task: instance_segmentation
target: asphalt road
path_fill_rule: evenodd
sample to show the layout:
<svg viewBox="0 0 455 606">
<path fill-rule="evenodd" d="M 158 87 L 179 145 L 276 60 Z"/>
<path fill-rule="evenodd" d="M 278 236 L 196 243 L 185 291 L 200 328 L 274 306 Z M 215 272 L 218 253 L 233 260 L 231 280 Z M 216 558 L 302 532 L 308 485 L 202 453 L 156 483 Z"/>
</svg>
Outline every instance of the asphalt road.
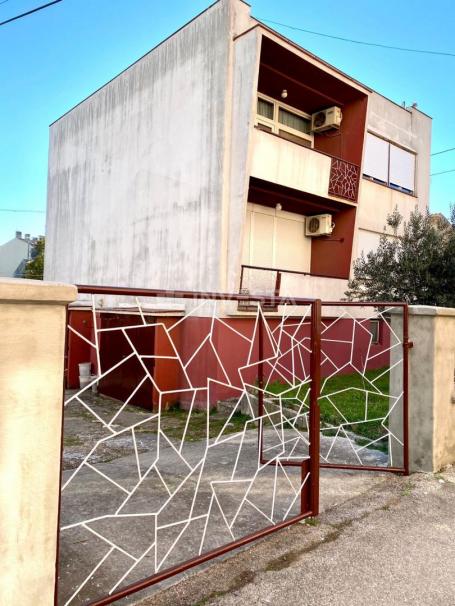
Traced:
<svg viewBox="0 0 455 606">
<path fill-rule="evenodd" d="M 441 474 L 416 474 L 408 478 L 390 476 L 350 499 L 327 509 L 318 519 L 316 525 L 298 524 L 276 534 L 229 558 L 211 565 L 201 572 L 187 577 L 178 583 L 139 602 L 141 606 L 215 606 L 264 605 L 289 606 L 294 603 L 303 606 L 400 606 L 408 604 L 423 606 L 444 606 L 455 604 L 455 472 L 453 468 Z"/>
</svg>

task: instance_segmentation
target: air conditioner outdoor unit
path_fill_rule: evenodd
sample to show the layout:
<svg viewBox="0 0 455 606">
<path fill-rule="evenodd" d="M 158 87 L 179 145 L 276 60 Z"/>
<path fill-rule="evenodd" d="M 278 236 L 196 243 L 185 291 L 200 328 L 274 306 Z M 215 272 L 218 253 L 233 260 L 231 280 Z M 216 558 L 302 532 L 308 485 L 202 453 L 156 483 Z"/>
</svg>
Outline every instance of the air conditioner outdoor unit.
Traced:
<svg viewBox="0 0 455 606">
<path fill-rule="evenodd" d="M 312 114 L 311 123 L 311 131 L 316 132 L 322 132 L 333 128 L 337 129 L 340 127 L 342 120 L 342 113 L 340 108 L 336 106 L 332 107 Z"/>
<path fill-rule="evenodd" d="M 305 223 L 305 234 L 312 237 L 316 236 L 329 235 L 333 232 L 334 227 L 334 223 L 332 221 L 332 214 L 323 214 L 307 217 Z"/>
</svg>

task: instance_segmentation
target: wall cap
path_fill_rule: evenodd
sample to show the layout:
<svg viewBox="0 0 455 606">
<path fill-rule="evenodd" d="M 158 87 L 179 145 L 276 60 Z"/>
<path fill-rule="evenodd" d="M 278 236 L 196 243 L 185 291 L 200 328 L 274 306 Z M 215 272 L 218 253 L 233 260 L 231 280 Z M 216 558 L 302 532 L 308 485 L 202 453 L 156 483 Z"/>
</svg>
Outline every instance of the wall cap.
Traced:
<svg viewBox="0 0 455 606">
<path fill-rule="evenodd" d="M 422 305 L 410 305 L 408 309 L 409 309 L 409 315 L 434 316 L 442 316 L 455 317 L 455 308 L 443 307 L 430 306 Z"/>
<path fill-rule="evenodd" d="M 0 303 L 11 302 L 26 303 L 33 302 L 37 303 L 60 304 L 67 304 L 73 301 L 77 298 L 77 288 L 73 285 L 62 283 L 16 278 L 0 278 Z"/>
</svg>

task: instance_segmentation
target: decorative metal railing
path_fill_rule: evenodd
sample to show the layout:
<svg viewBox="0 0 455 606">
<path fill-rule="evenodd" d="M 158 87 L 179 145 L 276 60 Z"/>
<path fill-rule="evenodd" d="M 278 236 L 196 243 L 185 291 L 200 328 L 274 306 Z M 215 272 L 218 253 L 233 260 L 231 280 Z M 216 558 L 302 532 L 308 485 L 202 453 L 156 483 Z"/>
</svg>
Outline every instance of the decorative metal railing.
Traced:
<svg viewBox="0 0 455 606">
<path fill-rule="evenodd" d="M 328 190 L 329 195 L 340 197 L 354 202 L 357 201 L 360 175 L 360 167 L 357 165 L 338 158 L 332 157 Z"/>
<path fill-rule="evenodd" d="M 407 305 L 399 303 L 361 303 L 284 298 L 272 295 L 175 292 L 140 289 L 81 286 L 78 293 L 88 299 L 69 313 L 67 372 L 68 382 L 64 406 L 64 440 L 60 520 L 58 605 L 106 605 L 316 513 L 319 509 L 319 468 L 375 470 L 408 473 L 408 350 Z M 238 314 L 239 303 L 247 307 L 251 314 Z M 74 369 L 84 371 L 74 386 Z"/>
<path fill-rule="evenodd" d="M 70 312 L 68 368 L 85 360 L 79 370 L 92 373 L 78 389 L 67 391 L 64 407 L 65 425 L 60 523 L 58 604 L 107 604 L 318 512 L 319 428 L 317 400 L 319 387 L 319 302 L 308 299 L 289 301 L 267 297 L 89 287 L 79 287 L 79 293 L 90 293 L 85 307 Z M 305 387 L 306 396 L 299 410 L 291 413 L 275 403 L 271 409 L 264 401 L 263 375 L 269 364 L 275 365 L 277 379 L 290 353 L 303 361 L 285 376 L 295 385 Z M 226 312 L 252 300 L 261 303 L 248 326 L 239 326 Z M 298 322 L 307 335 L 301 343 L 289 338 L 286 326 Z M 267 320 L 260 305 L 284 306 L 280 319 Z M 128 396 L 114 397 L 126 377 L 135 379 Z M 134 297 L 132 308 L 108 297 Z M 187 310 L 165 304 L 169 300 L 187 303 Z M 261 460 L 259 444 L 267 451 L 267 461 Z M 79 325 L 74 314 L 86 313 Z"/>
<path fill-rule="evenodd" d="M 408 308 L 405 303 L 322 302 L 323 317 L 321 335 L 321 366 L 322 380 L 319 400 L 321 444 L 320 455 L 321 467 L 373 470 L 384 470 L 407 474 L 409 470 L 408 449 L 408 352 L 412 346 L 408 333 Z"/>
<path fill-rule="evenodd" d="M 318 154 L 327 158 L 327 165 L 330 162 L 330 168 L 327 175 L 328 166 L 326 166 L 323 173 L 328 176 L 328 195 L 346 199 L 353 202 L 357 202 L 360 174 L 360 166 L 326 152 L 313 147 L 310 149 L 300 143 L 286 139 L 286 142 L 292 145 L 301 147 L 303 156 L 302 161 L 308 153 L 313 154 Z M 260 130 L 260 136 L 275 137 L 283 139 L 281 135 L 274 133 Z M 255 174 L 254 176 L 267 179 L 265 174 Z M 309 193 L 317 193 L 312 191 Z M 303 191 L 306 188 L 302 187 Z"/>
</svg>

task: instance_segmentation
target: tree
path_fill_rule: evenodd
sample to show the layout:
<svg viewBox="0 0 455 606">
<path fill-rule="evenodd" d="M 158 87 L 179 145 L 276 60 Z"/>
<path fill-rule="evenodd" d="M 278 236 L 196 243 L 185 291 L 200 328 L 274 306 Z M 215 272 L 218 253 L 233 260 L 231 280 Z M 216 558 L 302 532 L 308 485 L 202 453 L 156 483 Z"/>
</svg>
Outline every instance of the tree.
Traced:
<svg viewBox="0 0 455 606">
<path fill-rule="evenodd" d="M 455 307 L 455 203 L 451 208 L 450 225 L 445 231 L 445 244 L 441 256 L 441 265 L 439 274 L 441 295 L 440 293 L 440 305 L 451 307 Z"/>
<path fill-rule="evenodd" d="M 416 208 L 411 214 L 408 222 L 404 222 L 402 235 L 398 235 L 398 229 L 403 220 L 397 209 L 387 219 L 387 224 L 394 230 L 394 236 L 387 235 L 385 229 L 381 237 L 378 249 L 360 257 L 354 262 L 353 277 L 348 284 L 348 289 L 345 293 L 349 300 L 382 301 L 400 301 L 416 304 L 434 305 L 455 307 L 455 205 L 451 210 L 451 221 L 435 220 L 428 212 L 422 213 Z"/>
<path fill-rule="evenodd" d="M 44 237 L 38 239 L 34 245 L 31 252 L 31 260 L 27 262 L 24 273 L 24 278 L 35 279 L 43 279 L 44 265 L 44 261 L 45 241 Z"/>
</svg>

